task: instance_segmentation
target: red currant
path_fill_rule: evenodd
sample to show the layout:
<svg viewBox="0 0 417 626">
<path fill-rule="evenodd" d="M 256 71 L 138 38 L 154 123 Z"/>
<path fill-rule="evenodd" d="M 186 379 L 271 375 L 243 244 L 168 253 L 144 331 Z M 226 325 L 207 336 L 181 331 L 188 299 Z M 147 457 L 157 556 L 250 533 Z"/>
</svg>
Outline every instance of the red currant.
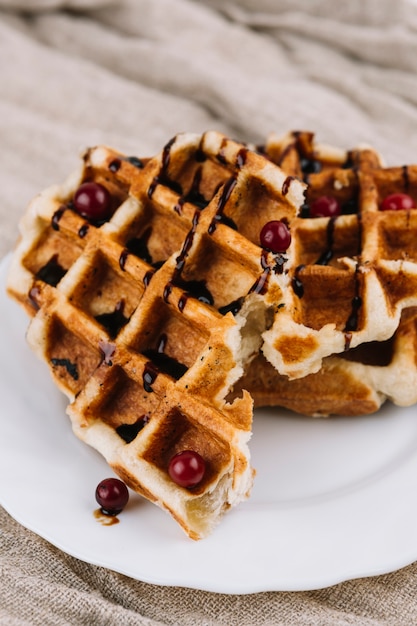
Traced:
<svg viewBox="0 0 417 626">
<path fill-rule="evenodd" d="M 172 480 L 179 485 L 183 487 L 193 487 L 200 483 L 204 476 L 206 467 L 206 464 L 204 460 L 197 452 L 190 450 L 185 450 L 172 457 L 169 463 L 168 472 Z"/>
<path fill-rule="evenodd" d="M 86 182 L 81 184 L 75 193 L 73 201 L 76 211 L 86 218 L 91 220 L 102 221 L 108 219 L 111 215 L 111 197 L 107 188 L 100 184 L 95 182 Z"/>
<path fill-rule="evenodd" d="M 395 193 L 387 196 L 382 202 L 380 206 L 380 210 L 405 210 L 415 208 L 416 204 L 411 196 L 407 194 L 401 193 Z"/>
<path fill-rule="evenodd" d="M 291 242 L 291 235 L 288 226 L 282 221 L 275 220 L 269 222 L 264 225 L 260 233 L 260 242 L 262 247 L 274 253 L 281 253 L 287 250 Z"/>
<path fill-rule="evenodd" d="M 120 513 L 126 505 L 129 499 L 129 493 L 125 483 L 116 478 L 107 478 L 100 482 L 96 488 L 95 497 L 101 508 L 102 512 L 108 515 L 114 516 Z"/>
<path fill-rule="evenodd" d="M 311 203 L 310 208 L 310 217 L 333 217 L 341 214 L 341 210 L 340 204 L 335 197 L 329 196 L 321 196 Z"/>
</svg>

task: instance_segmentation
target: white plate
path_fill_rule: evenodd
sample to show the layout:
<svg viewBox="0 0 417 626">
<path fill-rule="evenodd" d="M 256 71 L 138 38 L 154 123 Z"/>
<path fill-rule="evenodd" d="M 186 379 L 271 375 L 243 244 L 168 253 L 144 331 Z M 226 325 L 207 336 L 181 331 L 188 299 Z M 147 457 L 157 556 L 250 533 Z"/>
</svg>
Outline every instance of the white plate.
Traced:
<svg viewBox="0 0 417 626">
<path fill-rule="evenodd" d="M 163 585 L 183 586 L 224 593 L 246 593 L 273 590 L 308 590 L 331 585 L 343 580 L 393 571 L 417 559 L 417 417 L 415 408 L 403 409 L 387 406 L 375 416 L 348 419 L 312 420 L 277 410 L 256 411 L 251 449 L 257 476 L 251 499 L 229 513 L 210 537 L 197 543 L 188 539 L 167 514 L 134 494 L 116 526 L 104 527 L 93 517 L 95 484 L 112 473 L 100 456 L 73 436 L 65 410 L 65 401 L 51 381 L 46 366 L 37 360 L 25 343 L 26 315 L 3 293 L 8 262 L 4 260 L 0 266 L 0 502 L 15 519 L 67 553 L 91 563 L 103 566 L 140 580 Z"/>
</svg>

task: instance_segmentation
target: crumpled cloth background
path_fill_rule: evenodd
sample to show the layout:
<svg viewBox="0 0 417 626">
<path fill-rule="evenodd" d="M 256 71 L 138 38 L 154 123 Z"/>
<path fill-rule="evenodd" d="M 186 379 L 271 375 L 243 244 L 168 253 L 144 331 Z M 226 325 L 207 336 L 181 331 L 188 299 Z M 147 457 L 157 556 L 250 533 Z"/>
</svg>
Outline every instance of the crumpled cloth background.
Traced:
<svg viewBox="0 0 417 626">
<path fill-rule="evenodd" d="M 17 223 L 31 197 L 53 182 L 61 182 L 76 166 L 82 149 L 101 142 L 142 157 L 156 153 L 177 131 L 218 129 L 240 139 L 261 142 L 268 133 L 299 129 L 315 130 L 320 141 L 350 148 L 360 143 L 370 143 L 382 152 L 387 164 L 417 163 L 417 5 L 411 0 L 352 0 L 344 4 L 327 0 L 137 0 L 0 0 L 0 173 L 0 256 L 7 254 L 17 236 Z M 0 624 L 11 625 L 198 625 L 296 625 L 345 626 L 408 625 L 417 623 L 417 564 L 384 576 L 347 582 L 327 589 L 295 593 L 262 593 L 242 597 L 149 585 L 71 558 L 18 524 L 0 508 Z"/>
</svg>

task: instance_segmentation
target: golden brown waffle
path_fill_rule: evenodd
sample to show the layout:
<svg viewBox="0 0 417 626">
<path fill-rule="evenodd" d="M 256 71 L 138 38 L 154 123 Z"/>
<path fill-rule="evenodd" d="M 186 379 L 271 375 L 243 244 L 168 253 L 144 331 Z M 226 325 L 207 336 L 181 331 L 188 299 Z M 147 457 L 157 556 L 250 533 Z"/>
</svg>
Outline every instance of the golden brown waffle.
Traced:
<svg viewBox="0 0 417 626">
<path fill-rule="evenodd" d="M 366 343 L 341 354 L 324 358 L 319 372 L 299 379 L 289 380 L 287 376 L 280 375 L 261 353 L 249 364 L 244 376 L 234 386 L 234 396 L 239 396 L 243 389 L 248 390 L 254 401 L 255 407 L 270 406 L 280 406 L 305 415 L 320 417 L 332 415 L 357 416 L 376 412 L 387 399 L 399 406 L 410 406 L 417 402 L 417 312 L 415 308 L 404 310 L 399 327 L 393 337 L 384 341 Z"/>
<path fill-rule="evenodd" d="M 207 534 L 225 510 L 248 495 L 253 477 L 247 444 L 250 435 L 252 402 L 247 393 L 229 405 L 223 399 L 242 372 L 242 365 L 259 351 L 260 332 L 265 326 L 265 293 L 272 303 L 281 293 L 279 281 L 284 275 L 275 257 L 256 245 L 260 228 L 272 215 L 292 219 L 303 197 L 304 186 L 296 180 L 289 186 L 282 171 L 263 157 L 215 132 L 202 135 L 180 135 L 169 142 L 160 155 L 143 163 L 102 147 L 86 152 L 81 170 L 63 186 L 50 188 L 33 201 L 21 224 L 22 237 L 14 256 L 8 284 L 9 293 L 21 303 L 33 318 L 28 331 L 28 342 L 47 363 L 57 384 L 72 400 L 68 410 L 76 435 L 98 449 L 129 486 L 169 511 L 193 539 Z M 79 184 L 86 181 L 102 183 L 112 194 L 113 216 L 102 225 L 89 222 L 73 210 L 73 196 Z M 207 461 L 203 481 L 191 489 L 174 484 L 167 472 L 170 459 L 184 448 L 198 452 Z M 254 203 L 262 197 L 262 209 L 254 215 Z"/>
<path fill-rule="evenodd" d="M 295 378 L 319 371 L 323 357 L 342 352 L 366 342 L 386 340 L 393 335 L 399 324 L 402 310 L 417 304 L 417 210 L 380 211 L 381 202 L 391 193 L 407 193 L 417 202 L 417 166 L 385 168 L 375 150 L 366 147 L 346 152 L 316 144 L 312 133 L 292 132 L 281 138 L 272 135 L 262 150 L 289 175 L 298 177 L 308 184 L 305 204 L 300 215 L 291 222 L 292 245 L 288 252 L 291 259 L 287 266 L 292 287 L 285 292 L 283 301 L 272 326 L 264 335 L 263 353 L 281 374 Z M 318 197 L 329 196 L 339 201 L 342 212 L 338 217 L 311 217 L 310 209 Z"/>
</svg>

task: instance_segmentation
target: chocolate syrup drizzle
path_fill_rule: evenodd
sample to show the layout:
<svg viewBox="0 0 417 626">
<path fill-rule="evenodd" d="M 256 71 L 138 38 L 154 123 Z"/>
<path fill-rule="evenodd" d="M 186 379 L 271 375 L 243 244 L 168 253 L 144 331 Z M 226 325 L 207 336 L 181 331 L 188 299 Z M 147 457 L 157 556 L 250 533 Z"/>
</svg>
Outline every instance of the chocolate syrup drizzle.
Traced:
<svg viewBox="0 0 417 626">
<path fill-rule="evenodd" d="M 53 366 L 64 367 L 69 375 L 76 381 L 79 379 L 79 375 L 77 365 L 73 363 L 68 359 L 58 358 L 51 358 L 51 362 Z"/>
<path fill-rule="evenodd" d="M 166 354 L 165 351 L 168 339 L 167 335 L 164 332 L 158 339 L 156 348 L 149 348 L 143 351 L 143 355 L 151 359 L 146 364 L 142 375 L 144 388 L 147 393 L 153 392 L 152 384 L 154 383 L 159 373 L 162 372 L 177 380 L 181 378 L 185 374 L 188 369 L 188 367 L 174 358 Z"/>
<path fill-rule="evenodd" d="M 326 265 L 330 262 L 333 257 L 334 233 L 335 223 L 338 216 L 334 216 L 328 219 L 326 235 L 327 235 L 327 248 L 317 260 L 315 263 L 317 265 Z"/>
<path fill-rule="evenodd" d="M 345 349 L 349 348 L 351 340 L 351 332 L 358 330 L 359 320 L 359 315 L 360 309 L 362 305 L 362 299 L 359 294 L 360 290 L 359 271 L 359 263 L 357 263 L 355 271 L 355 294 L 352 300 L 351 304 L 352 308 L 344 329 L 346 339 L 345 344 Z"/>
<path fill-rule="evenodd" d="M 54 213 L 51 220 L 51 225 L 54 230 L 59 231 L 60 229 L 59 222 L 63 214 L 69 207 L 63 205 L 57 209 Z"/>
<path fill-rule="evenodd" d="M 144 389 L 147 393 L 151 393 L 154 391 L 152 386 L 156 379 L 160 371 L 154 366 L 152 362 L 148 361 L 145 365 L 142 376 Z"/>
<path fill-rule="evenodd" d="M 176 137 L 174 136 L 165 146 L 163 150 L 162 157 L 162 161 L 160 170 L 157 176 L 155 176 L 148 189 L 148 197 L 152 198 L 154 192 L 157 186 L 161 184 L 171 189 L 180 195 L 182 195 L 182 189 L 178 182 L 171 180 L 168 176 L 168 170 L 170 162 L 170 153 L 172 145 L 175 143 Z"/>
<path fill-rule="evenodd" d="M 179 215 L 183 214 L 182 213 L 182 208 L 185 203 L 190 203 L 196 206 L 198 209 L 203 210 L 208 205 L 209 201 L 203 196 L 199 190 L 200 182 L 201 184 L 202 169 L 200 168 L 196 170 L 194 175 L 191 187 L 188 193 L 180 197 L 177 203 L 174 207 L 174 211 Z"/>
<path fill-rule="evenodd" d="M 296 179 L 295 178 L 294 176 L 287 176 L 283 183 L 282 188 L 282 195 L 285 196 L 288 194 L 290 187 L 292 181 Z"/>
<path fill-rule="evenodd" d="M 138 434 L 146 425 L 150 421 L 150 417 L 148 414 L 144 414 L 135 422 L 131 424 L 122 424 L 115 429 L 117 433 L 126 443 L 130 443 L 136 438 Z"/>
<path fill-rule="evenodd" d="M 120 300 L 116 305 L 113 312 L 105 313 L 95 316 L 96 321 L 103 326 L 104 326 L 108 333 L 110 338 L 114 339 L 129 320 L 124 314 L 124 308 L 125 304 L 123 300 Z"/>
<path fill-rule="evenodd" d="M 304 269 L 305 265 L 304 266 L 303 264 L 298 266 L 295 270 L 294 275 L 292 279 L 292 287 L 295 294 L 300 298 L 302 298 L 304 294 L 304 289 L 303 284 L 299 277 L 299 275 L 302 271 Z"/>
<path fill-rule="evenodd" d="M 249 291 L 249 293 L 264 294 L 267 288 L 269 276 L 271 271 L 271 268 L 268 263 L 268 250 L 262 250 L 261 257 L 261 266 L 263 270 L 262 274 L 258 277 L 254 284 Z"/>
<path fill-rule="evenodd" d="M 234 174 L 224 185 L 219 199 L 216 212 L 214 216 L 208 229 L 208 233 L 212 235 L 216 229 L 218 223 L 222 222 L 230 226 L 232 223 L 235 229 L 237 229 L 235 224 L 231 219 L 224 216 L 224 210 L 226 205 L 237 182 L 237 178 Z"/>
<path fill-rule="evenodd" d="M 78 231 L 78 235 L 82 240 L 87 234 L 89 229 L 89 225 L 86 223 L 81 226 Z"/>
<path fill-rule="evenodd" d="M 112 343 L 104 341 L 99 341 L 99 348 L 102 355 L 102 361 L 107 365 L 112 367 L 113 363 L 111 359 L 115 353 L 116 349 L 116 345 Z"/>
</svg>

